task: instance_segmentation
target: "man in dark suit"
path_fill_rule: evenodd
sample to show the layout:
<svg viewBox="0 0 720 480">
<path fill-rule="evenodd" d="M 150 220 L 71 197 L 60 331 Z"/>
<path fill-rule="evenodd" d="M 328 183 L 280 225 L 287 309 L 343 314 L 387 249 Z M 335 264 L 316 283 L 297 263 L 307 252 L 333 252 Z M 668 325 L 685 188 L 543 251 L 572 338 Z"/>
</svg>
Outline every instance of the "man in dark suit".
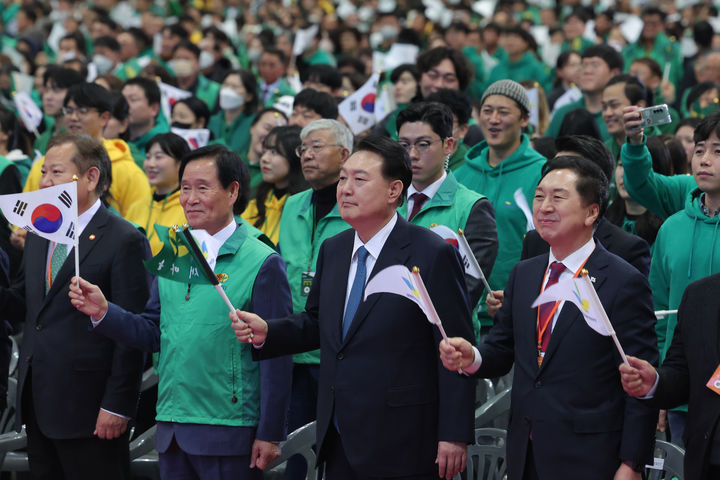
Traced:
<svg viewBox="0 0 720 480">
<path fill-rule="evenodd" d="M 609 253 L 593 239 L 593 226 L 607 197 L 607 179 L 593 162 L 581 157 L 561 156 L 549 161 L 535 193 L 533 206 L 535 227 L 552 248 L 548 254 L 517 263 L 511 274 L 503 305 L 496 314 L 495 323 L 484 343 L 476 348 L 460 338 L 440 343 L 443 364 L 454 371 L 459 368 L 481 377 L 496 377 L 506 374 L 514 364 L 511 414 L 507 447 L 509 479 L 640 479 L 640 472 L 651 457 L 657 412 L 635 399 L 628 398 L 620 388 L 617 365 L 622 361 L 612 340 L 591 330 L 574 304 L 550 302 L 531 309 L 534 299 L 547 285 L 578 274 L 584 268 L 588 270 L 601 301 L 626 352 L 656 363 L 658 358 L 651 295 L 646 278 L 624 261 Z"/>
<path fill-rule="evenodd" d="M 662 366 L 657 370 L 648 362 L 629 356 L 630 368 L 623 363 L 620 367 L 623 389 L 632 396 L 649 398 L 648 403 L 661 408 L 671 408 L 688 403 L 688 414 L 684 440 L 687 447 L 684 466 L 685 478 L 691 480 L 720 478 L 720 430 L 717 425 L 720 418 L 720 392 L 713 378 L 714 391 L 706 385 L 714 376 L 720 360 L 720 304 L 717 294 L 720 289 L 720 274 L 715 274 L 690 284 L 685 291 L 678 310 L 678 320 L 672 341 Z"/>
<path fill-rule="evenodd" d="M 17 403 L 16 429 L 26 424 L 30 470 L 34 479 L 84 478 L 129 479 L 128 419 L 135 414 L 144 360 L 143 352 L 122 346 L 87 329 L 87 319 L 73 307 L 67 297 L 67 287 L 74 270 L 74 249 L 68 249 L 66 261 L 54 254 L 62 247 L 30 233 L 25 244 L 24 267 L 12 288 L 0 290 L 0 308 L 16 319 L 26 318 L 20 357 Z M 42 171 L 41 188 L 69 182 L 77 175 L 78 194 L 80 270 L 85 277 L 102 286 L 113 300 L 130 310 L 141 311 L 148 294 L 147 278 L 142 262 L 148 249 L 145 237 L 129 223 L 107 211 L 100 199 L 111 184 L 111 163 L 101 143 L 85 135 L 61 134 L 51 140 Z"/>
<path fill-rule="evenodd" d="M 321 348 L 317 433 L 317 445 L 329 479 L 401 478 L 426 479 L 441 477 L 450 479 L 463 469 L 466 459 L 466 444 L 472 441 L 474 380 L 442 369 L 435 346 L 440 339 L 437 328 L 429 323 L 417 305 L 401 296 L 383 293 L 361 300 L 366 280 L 390 265 L 418 266 L 446 330 L 464 338 L 472 338 L 469 308 L 461 263 L 456 250 L 429 230 L 409 224 L 395 212 L 403 200 L 412 177 L 409 158 L 402 146 L 384 137 L 370 136 L 361 141 L 356 152 L 345 162 L 340 175 L 337 196 L 341 215 L 353 228 L 326 240 L 321 247 L 314 281 L 304 313 L 266 322 L 254 314 L 237 311 L 241 321 L 233 325 L 240 341 L 253 341 L 261 358 Z"/>
</svg>

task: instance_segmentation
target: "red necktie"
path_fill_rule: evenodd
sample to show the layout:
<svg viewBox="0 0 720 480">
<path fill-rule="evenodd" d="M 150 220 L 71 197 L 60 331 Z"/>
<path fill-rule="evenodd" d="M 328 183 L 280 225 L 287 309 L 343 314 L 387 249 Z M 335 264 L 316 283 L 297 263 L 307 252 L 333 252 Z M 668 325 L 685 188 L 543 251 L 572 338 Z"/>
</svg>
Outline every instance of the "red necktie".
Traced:
<svg viewBox="0 0 720 480">
<path fill-rule="evenodd" d="M 547 325 L 542 335 L 541 344 L 541 352 L 545 352 L 548 346 L 552 329 L 552 317 L 555 313 L 554 308 L 556 302 L 547 302 L 539 306 L 539 317 L 538 329 L 541 329 L 545 325 Z M 550 274 L 545 289 L 557 283 L 561 274 L 566 268 L 561 262 L 553 262 L 550 266 Z"/>
<path fill-rule="evenodd" d="M 422 193 L 416 192 L 409 197 L 413 200 L 413 206 L 410 215 L 408 219 L 410 222 L 415 217 L 429 197 Z"/>
</svg>

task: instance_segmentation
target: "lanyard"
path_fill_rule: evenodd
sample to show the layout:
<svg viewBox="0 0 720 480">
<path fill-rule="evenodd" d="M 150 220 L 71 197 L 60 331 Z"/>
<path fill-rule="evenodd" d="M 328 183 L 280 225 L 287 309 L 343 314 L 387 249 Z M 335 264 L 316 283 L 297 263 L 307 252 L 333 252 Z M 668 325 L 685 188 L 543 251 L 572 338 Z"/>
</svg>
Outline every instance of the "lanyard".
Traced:
<svg viewBox="0 0 720 480">
<path fill-rule="evenodd" d="M 557 300 L 545 322 L 541 326 L 540 309 L 538 305 L 537 320 L 537 341 L 538 363 L 539 367 L 542 363 L 542 359 L 544 356 L 544 352 L 542 352 L 542 339 L 544 334 L 551 322 L 562 300 Z M 577 278 L 582 271 L 589 258 L 589 255 L 577 270 L 573 276 L 573 278 Z M 544 279 L 546 278 L 549 266 L 547 265 L 543 277 L 543 284 L 541 288 L 541 294 L 545 288 Z"/>
</svg>

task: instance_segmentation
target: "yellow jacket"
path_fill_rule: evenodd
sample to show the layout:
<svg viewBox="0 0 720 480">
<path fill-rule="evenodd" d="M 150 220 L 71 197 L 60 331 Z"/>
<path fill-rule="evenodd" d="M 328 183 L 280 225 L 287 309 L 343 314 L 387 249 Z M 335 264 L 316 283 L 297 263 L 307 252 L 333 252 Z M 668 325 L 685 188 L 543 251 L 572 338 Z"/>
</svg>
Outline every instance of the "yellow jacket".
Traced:
<svg viewBox="0 0 720 480">
<path fill-rule="evenodd" d="M 288 196 L 287 194 L 278 199 L 271 190 L 265 200 L 266 212 L 264 223 L 258 228 L 267 235 L 270 240 L 276 245 L 279 239 L 279 228 L 282 211 L 286 200 Z M 258 219 L 258 214 L 256 200 L 252 199 L 245 210 L 242 214 L 242 218 L 248 221 L 251 225 L 255 225 L 255 221 Z"/>
<path fill-rule="evenodd" d="M 127 143 L 119 139 L 101 139 L 111 161 L 112 171 L 112 183 L 109 191 L 113 198 L 110 204 L 126 219 L 128 211 L 136 204 L 146 208 L 151 198 L 150 187 L 146 175 L 135 163 L 132 157 Z M 44 157 L 34 163 L 29 173 L 25 184 L 24 192 L 38 190 L 41 177 L 41 171 L 44 161 Z"/>
<path fill-rule="evenodd" d="M 144 228 L 152 250 L 152 254 L 155 255 L 162 249 L 162 243 L 155 234 L 154 225 L 157 224 L 165 226 L 181 225 L 187 223 L 185 215 L 179 200 L 179 189 L 167 196 L 163 200 L 157 201 L 151 198 L 150 202 L 147 204 L 134 203 L 130 208 L 126 216 L 126 219 L 139 225 Z M 154 187 L 151 194 L 155 193 Z"/>
</svg>

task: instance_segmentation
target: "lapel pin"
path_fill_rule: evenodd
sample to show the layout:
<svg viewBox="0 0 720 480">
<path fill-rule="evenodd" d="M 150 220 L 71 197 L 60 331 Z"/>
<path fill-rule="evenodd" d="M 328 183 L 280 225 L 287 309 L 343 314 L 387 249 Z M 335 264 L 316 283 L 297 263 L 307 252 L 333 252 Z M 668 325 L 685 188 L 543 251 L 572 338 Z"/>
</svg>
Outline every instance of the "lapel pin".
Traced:
<svg viewBox="0 0 720 480">
<path fill-rule="evenodd" d="M 90 234 L 92 235 L 89 235 L 89 240 L 93 240 L 95 239 L 95 235 L 94 234 Z"/>
<path fill-rule="evenodd" d="M 595 283 L 596 280 L 595 277 L 590 277 L 590 279 L 591 283 Z"/>
</svg>

